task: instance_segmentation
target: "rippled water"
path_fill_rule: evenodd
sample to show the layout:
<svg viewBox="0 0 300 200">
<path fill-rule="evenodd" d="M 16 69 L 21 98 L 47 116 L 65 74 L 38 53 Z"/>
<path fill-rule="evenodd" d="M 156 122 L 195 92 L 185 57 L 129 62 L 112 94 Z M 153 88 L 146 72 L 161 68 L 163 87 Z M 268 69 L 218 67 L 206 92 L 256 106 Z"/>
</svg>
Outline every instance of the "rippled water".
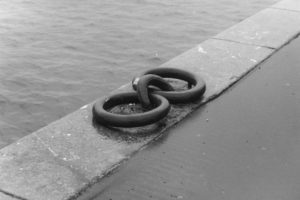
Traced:
<svg viewBox="0 0 300 200">
<path fill-rule="evenodd" d="M 157 66 L 219 32 L 279 0 L 143 0 L 33 0 L 0 0 L 0 148 L 73 111 L 85 104 L 128 82 L 135 73 L 144 69 Z"/>
</svg>

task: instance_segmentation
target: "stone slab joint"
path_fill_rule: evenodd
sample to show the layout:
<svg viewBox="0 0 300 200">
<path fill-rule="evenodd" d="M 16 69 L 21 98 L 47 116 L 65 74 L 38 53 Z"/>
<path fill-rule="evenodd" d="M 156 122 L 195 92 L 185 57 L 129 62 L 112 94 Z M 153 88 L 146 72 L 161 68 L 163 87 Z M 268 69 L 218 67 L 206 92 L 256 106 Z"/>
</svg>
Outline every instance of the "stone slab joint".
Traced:
<svg viewBox="0 0 300 200">
<path fill-rule="evenodd" d="M 276 4 L 272 8 L 268 8 L 196 46 L 196 47 L 174 58 L 160 67 L 168 67 L 181 68 L 203 76 L 207 86 L 207 90 L 202 100 L 188 105 L 173 105 L 168 117 L 160 122 L 146 127 L 123 129 L 112 129 L 97 125 L 93 121 L 91 109 L 93 103 L 83 106 L 78 110 L 0 150 L 0 189 L 16 196 L 28 200 L 59 200 L 74 199 L 88 187 L 98 181 L 117 167 L 123 162 L 128 160 L 132 155 L 145 147 L 148 143 L 157 138 L 167 129 L 177 123 L 200 106 L 215 98 L 233 84 L 239 80 L 288 42 L 300 33 L 300 13 L 287 11 L 274 8 L 288 9 L 293 7 L 298 10 L 299 2 L 295 0 L 287 0 Z M 115 92 L 132 90 L 130 84 L 126 84 Z M 10 200 L 15 198 L 0 192 L 0 200 L 5 199 Z"/>
</svg>

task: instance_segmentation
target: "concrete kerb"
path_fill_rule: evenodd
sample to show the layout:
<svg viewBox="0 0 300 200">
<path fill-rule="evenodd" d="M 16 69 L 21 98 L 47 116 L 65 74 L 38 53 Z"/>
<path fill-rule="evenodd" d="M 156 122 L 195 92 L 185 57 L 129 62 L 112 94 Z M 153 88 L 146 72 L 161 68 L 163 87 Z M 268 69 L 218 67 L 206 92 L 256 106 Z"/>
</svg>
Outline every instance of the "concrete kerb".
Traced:
<svg viewBox="0 0 300 200">
<path fill-rule="evenodd" d="M 300 12 L 300 1 L 294 0 L 285 0 L 283 1 L 278 2 L 280 3 L 275 4 L 272 6 L 270 7 L 273 8 L 282 9 L 290 11 L 293 11 Z"/>
<path fill-rule="evenodd" d="M 280 48 L 297 35 L 300 31 L 300 26 L 299 13 L 290 11 L 273 8 L 268 8 L 261 11 L 255 15 L 228 29 L 213 37 L 213 38 L 223 40 L 264 47 L 274 49 L 278 49 Z"/>
<path fill-rule="evenodd" d="M 15 198 L 11 195 L 7 195 L 3 193 L 0 193 L 0 199 L 3 200 L 20 200 L 21 199 L 22 200 L 22 198 Z"/>
<path fill-rule="evenodd" d="M 139 128 L 121 129 L 109 129 L 93 123 L 91 111 L 92 104 L 87 105 L 65 117 L 39 130 L 0 150 L 0 199 L 8 199 L 1 190 L 13 195 L 11 198 L 34 200 L 43 199 L 55 200 L 74 199 L 89 186 L 95 183 L 153 140 L 158 137 L 168 128 L 177 123 L 198 107 L 219 95 L 231 85 L 257 66 L 282 46 L 293 39 L 300 31 L 300 13 L 274 8 L 264 10 L 201 44 L 162 65 L 162 67 L 169 67 L 182 68 L 201 75 L 207 84 L 207 90 L 202 100 L 188 105 L 174 105 L 165 119 L 153 125 Z M 131 90 L 129 83 L 114 92 Z M 293 1 L 288 0 L 289 6 Z M 263 32 L 268 30 L 268 34 Z"/>
</svg>

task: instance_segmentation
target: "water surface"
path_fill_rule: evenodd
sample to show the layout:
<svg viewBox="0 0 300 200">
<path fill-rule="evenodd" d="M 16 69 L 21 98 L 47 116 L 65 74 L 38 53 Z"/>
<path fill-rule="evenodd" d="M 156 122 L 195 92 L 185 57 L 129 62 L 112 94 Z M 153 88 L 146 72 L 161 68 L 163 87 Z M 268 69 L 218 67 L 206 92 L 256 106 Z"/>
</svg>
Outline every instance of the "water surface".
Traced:
<svg viewBox="0 0 300 200">
<path fill-rule="evenodd" d="M 129 81 L 135 73 L 151 67 L 155 67 L 206 39 L 279 0 L 222 0 L 141 0 L 84 0 L 0 0 L 0 148 L 34 131 L 90 102 Z"/>
</svg>

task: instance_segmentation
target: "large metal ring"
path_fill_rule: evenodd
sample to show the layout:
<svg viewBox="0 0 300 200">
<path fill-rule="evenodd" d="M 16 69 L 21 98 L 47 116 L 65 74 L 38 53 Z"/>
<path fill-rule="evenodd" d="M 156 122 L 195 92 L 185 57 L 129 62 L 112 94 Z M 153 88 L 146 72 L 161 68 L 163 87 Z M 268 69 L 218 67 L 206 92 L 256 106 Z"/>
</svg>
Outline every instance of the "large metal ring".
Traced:
<svg viewBox="0 0 300 200">
<path fill-rule="evenodd" d="M 154 91 L 153 94 L 158 94 L 165 97 L 166 98 L 171 102 L 169 103 L 185 103 L 195 101 L 201 98 L 201 97 L 205 91 L 206 88 L 205 83 L 202 78 L 191 73 L 186 71 L 174 68 L 154 68 L 156 69 L 151 69 L 147 71 L 146 71 L 140 75 L 139 80 L 143 76 L 149 74 L 154 74 L 160 76 L 164 78 L 172 78 L 179 79 L 185 81 L 190 85 L 193 85 L 193 87 L 187 90 L 181 91 Z M 132 81 L 133 85 L 133 89 L 137 89 L 140 81 L 137 81 L 138 78 L 136 78 Z M 144 89 L 140 88 L 140 90 L 146 91 L 148 90 L 144 87 L 148 87 L 145 85 L 143 85 Z M 145 96 L 145 98 L 149 98 L 147 97 Z"/>
<path fill-rule="evenodd" d="M 137 93 L 133 92 L 123 93 L 115 94 L 111 96 L 105 98 L 105 97 L 97 101 L 96 102 L 93 107 L 93 114 L 94 118 L 97 122 L 107 126 L 130 127 L 135 127 L 147 125 L 158 121 L 165 117 L 168 113 L 170 109 L 170 105 L 167 99 L 159 95 L 152 94 L 150 95 L 151 101 L 156 106 L 154 109 L 147 111 L 143 113 L 138 113 L 125 115 L 112 113 L 108 111 L 114 107 L 121 104 L 135 103 L 139 103 L 138 97 Z"/>
<path fill-rule="evenodd" d="M 136 83 L 136 89 L 138 96 L 140 102 L 144 108 L 148 108 L 151 106 L 151 102 L 149 96 L 149 89 L 152 94 L 154 88 L 148 88 L 149 85 L 154 86 L 164 91 L 174 91 L 174 89 L 171 85 L 171 84 L 161 77 L 156 75 L 151 74 L 147 74 L 147 75 L 142 76 L 137 79 L 135 79 Z"/>
</svg>

